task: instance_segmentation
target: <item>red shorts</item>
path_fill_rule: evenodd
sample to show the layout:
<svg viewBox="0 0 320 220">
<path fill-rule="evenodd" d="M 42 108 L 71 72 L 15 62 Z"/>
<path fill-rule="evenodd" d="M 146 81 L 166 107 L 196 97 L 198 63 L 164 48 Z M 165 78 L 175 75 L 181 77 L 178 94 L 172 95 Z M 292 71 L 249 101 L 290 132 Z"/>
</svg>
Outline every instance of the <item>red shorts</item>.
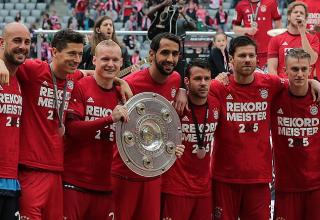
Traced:
<svg viewBox="0 0 320 220">
<path fill-rule="evenodd" d="M 275 205 L 275 220 L 296 220 L 307 219 L 313 220 L 320 219 L 320 210 L 319 206 L 320 202 L 320 189 L 316 190 L 303 192 L 276 192 Z"/>
<path fill-rule="evenodd" d="M 62 181 L 61 174 L 47 171 L 38 171 L 29 169 L 24 171 L 24 169 L 19 171 L 19 181 L 21 185 L 20 209 L 20 215 L 26 219 L 35 220 L 59 220 L 63 219 L 63 214 Z"/>
<path fill-rule="evenodd" d="M 115 218 L 114 210 L 114 206 L 112 194 L 101 193 L 101 194 L 94 192 L 95 193 L 87 192 L 81 192 L 73 189 L 65 188 L 63 189 L 64 215 L 67 220 L 83 220 L 90 219 L 95 220 L 93 219 L 102 220 L 114 220 Z"/>
<path fill-rule="evenodd" d="M 152 179 L 147 181 L 132 181 L 113 176 L 112 178 L 113 192 L 115 203 L 115 213 L 117 220 L 140 220 L 144 219 L 153 220 L 160 220 L 160 188 L 161 178 Z"/>
<path fill-rule="evenodd" d="M 219 182 L 214 180 L 212 185 L 213 189 L 213 204 L 214 220 L 231 220 L 238 219 L 239 216 L 241 220 L 251 220 L 255 219 L 264 220 L 269 220 L 270 216 L 270 205 L 271 197 L 269 185 L 268 183 L 254 184 L 236 184 Z"/>
<path fill-rule="evenodd" d="M 184 220 L 188 219 L 189 220 L 210 220 L 212 213 L 212 197 L 195 198 L 182 196 L 179 196 L 163 193 L 161 195 L 161 219 Z"/>
</svg>

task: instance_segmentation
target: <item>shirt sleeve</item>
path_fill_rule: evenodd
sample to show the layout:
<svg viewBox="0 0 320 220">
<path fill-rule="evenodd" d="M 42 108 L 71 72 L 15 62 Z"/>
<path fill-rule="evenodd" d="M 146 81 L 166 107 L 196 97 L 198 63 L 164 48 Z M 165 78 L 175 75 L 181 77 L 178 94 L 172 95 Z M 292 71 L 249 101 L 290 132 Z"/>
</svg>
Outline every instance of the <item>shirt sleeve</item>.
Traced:
<svg viewBox="0 0 320 220">
<path fill-rule="evenodd" d="M 312 48 L 315 52 L 319 53 L 319 39 L 317 35 L 312 35 L 312 38 L 310 44 Z"/>
<path fill-rule="evenodd" d="M 272 13 L 271 15 L 273 20 L 280 20 L 281 18 L 281 14 L 278 7 L 277 1 L 273 1 L 272 5 L 271 6 L 271 13 Z"/>
<path fill-rule="evenodd" d="M 279 56 L 279 49 L 278 51 L 279 46 L 277 41 L 277 37 L 272 37 L 270 40 L 268 47 L 268 58 L 278 58 Z"/>
<path fill-rule="evenodd" d="M 232 21 L 232 24 L 235 25 L 241 25 L 243 18 L 243 14 L 241 10 L 241 6 L 239 3 L 236 7 L 234 17 Z"/>
<path fill-rule="evenodd" d="M 39 73 L 39 71 L 42 71 L 44 67 L 44 65 L 48 65 L 48 64 L 38 59 L 33 60 L 31 59 L 27 59 L 24 63 L 20 65 L 18 69 L 16 74 L 18 79 L 21 84 L 24 84 L 31 80 L 35 80 Z"/>
</svg>

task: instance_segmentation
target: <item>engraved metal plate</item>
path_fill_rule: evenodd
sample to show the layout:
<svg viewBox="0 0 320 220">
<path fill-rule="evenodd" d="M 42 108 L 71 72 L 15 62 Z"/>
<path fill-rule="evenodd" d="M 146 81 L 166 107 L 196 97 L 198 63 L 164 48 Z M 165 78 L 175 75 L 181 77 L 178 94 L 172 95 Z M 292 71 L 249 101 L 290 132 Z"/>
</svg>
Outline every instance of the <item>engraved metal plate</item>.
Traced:
<svg viewBox="0 0 320 220">
<path fill-rule="evenodd" d="M 172 166 L 176 159 L 175 152 L 176 145 L 181 144 L 182 140 L 181 123 L 178 115 L 169 101 L 159 94 L 149 92 L 145 92 L 136 95 L 130 99 L 128 101 L 125 105 L 127 107 L 130 119 L 128 123 L 122 122 L 118 122 L 116 125 L 116 140 L 119 152 L 122 159 L 129 169 L 141 176 L 152 177 L 160 175 L 168 170 Z"/>
</svg>

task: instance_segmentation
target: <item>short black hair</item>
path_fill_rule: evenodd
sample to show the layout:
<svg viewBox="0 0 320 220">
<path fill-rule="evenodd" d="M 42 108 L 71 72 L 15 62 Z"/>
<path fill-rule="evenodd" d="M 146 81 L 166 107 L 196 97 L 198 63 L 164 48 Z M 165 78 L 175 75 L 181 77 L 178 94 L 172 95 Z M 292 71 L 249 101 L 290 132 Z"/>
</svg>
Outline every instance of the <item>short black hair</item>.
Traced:
<svg viewBox="0 0 320 220">
<path fill-rule="evenodd" d="M 246 46 L 251 45 L 255 47 L 255 51 L 257 54 L 257 45 L 255 41 L 249 37 L 247 36 L 239 36 L 234 38 L 230 41 L 229 48 L 229 54 L 233 57 L 236 50 L 236 48 Z"/>
<path fill-rule="evenodd" d="M 52 47 L 56 48 L 59 51 L 61 51 L 66 48 L 68 43 L 84 44 L 85 42 L 84 37 L 81 33 L 74 31 L 70 29 L 63 29 L 57 32 L 56 32 L 51 43 Z"/>
<path fill-rule="evenodd" d="M 190 71 L 192 67 L 198 67 L 209 70 L 210 72 L 210 67 L 208 61 L 209 60 L 198 58 L 192 60 L 188 63 L 185 73 L 185 77 L 190 78 L 191 73 Z"/>
<path fill-rule="evenodd" d="M 167 39 L 177 43 L 179 46 L 179 52 L 180 50 L 180 44 L 181 42 L 179 37 L 171 33 L 167 32 L 162 32 L 164 33 L 161 33 L 155 36 L 152 40 L 150 45 L 150 49 L 155 50 L 153 51 L 157 51 L 159 49 L 160 45 L 160 41 L 163 39 Z"/>
</svg>

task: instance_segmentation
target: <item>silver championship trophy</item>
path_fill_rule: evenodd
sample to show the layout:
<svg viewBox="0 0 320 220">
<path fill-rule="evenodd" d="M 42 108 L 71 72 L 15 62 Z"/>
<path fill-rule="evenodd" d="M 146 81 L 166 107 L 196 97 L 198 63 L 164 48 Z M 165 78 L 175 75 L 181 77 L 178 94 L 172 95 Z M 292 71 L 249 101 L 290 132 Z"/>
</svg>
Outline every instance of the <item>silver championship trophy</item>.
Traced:
<svg viewBox="0 0 320 220">
<path fill-rule="evenodd" d="M 182 144 L 182 136 L 180 119 L 175 110 L 168 100 L 158 94 L 149 92 L 145 92 L 136 95 L 130 99 L 128 101 L 125 105 L 128 109 L 129 119 L 128 123 L 122 122 L 118 122 L 116 125 L 116 141 L 120 156 L 129 169 L 141 176 L 152 177 L 160 175 L 168 170 L 172 166 L 176 159 L 175 152 L 176 145 Z"/>
</svg>

